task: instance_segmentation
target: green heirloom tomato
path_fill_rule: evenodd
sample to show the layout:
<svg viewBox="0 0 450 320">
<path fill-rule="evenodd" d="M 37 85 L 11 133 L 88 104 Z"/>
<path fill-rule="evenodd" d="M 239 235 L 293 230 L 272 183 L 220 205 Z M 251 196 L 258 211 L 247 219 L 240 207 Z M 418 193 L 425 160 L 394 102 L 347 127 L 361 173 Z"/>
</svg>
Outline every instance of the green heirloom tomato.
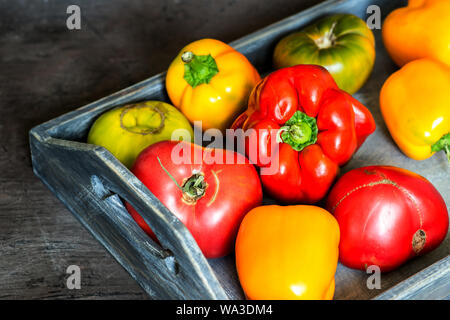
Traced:
<svg viewBox="0 0 450 320">
<path fill-rule="evenodd" d="M 288 67 L 299 64 L 314 64 L 323 66 L 331 73 L 337 84 L 341 89 L 351 94 L 355 93 L 365 82 L 370 74 L 374 64 L 375 56 L 375 43 L 373 33 L 362 19 L 350 14 L 337 14 L 325 17 L 298 32 L 289 35 L 280 40 L 275 49 L 273 58 L 275 67 L 280 68 Z"/>
<path fill-rule="evenodd" d="M 150 145 L 163 140 L 171 140 L 173 132 L 177 129 L 186 129 L 182 132 L 178 131 L 175 139 L 179 140 L 183 139 L 182 136 L 189 141 L 192 141 L 194 136 L 193 130 L 189 122 L 181 112 L 172 105 L 159 101 L 148 101 L 127 105 L 113 109 L 101 115 L 95 122 L 91 128 L 88 137 L 88 143 L 94 144 L 104 147 L 108 150 L 120 161 L 126 166 L 130 168 L 141 151 Z M 189 133 L 189 137 L 185 135 Z"/>
</svg>

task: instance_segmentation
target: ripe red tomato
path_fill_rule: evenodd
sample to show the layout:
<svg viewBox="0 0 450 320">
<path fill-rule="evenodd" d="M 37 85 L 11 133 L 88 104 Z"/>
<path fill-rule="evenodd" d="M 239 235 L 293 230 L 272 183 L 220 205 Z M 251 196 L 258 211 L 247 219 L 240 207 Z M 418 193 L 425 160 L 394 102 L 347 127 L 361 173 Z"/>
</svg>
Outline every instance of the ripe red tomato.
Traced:
<svg viewBox="0 0 450 320">
<path fill-rule="evenodd" d="M 432 184 L 423 177 L 407 170 L 394 167 L 378 166 L 371 166 L 352 170 L 341 177 L 331 191 L 327 200 L 327 209 L 335 215 L 340 227 L 341 237 L 339 258 L 342 263 L 349 267 L 363 270 L 371 265 L 377 265 L 383 273 L 392 270 L 411 258 L 429 252 L 438 246 L 445 238 L 448 229 L 449 219 L 446 205 L 442 197 Z"/>
<path fill-rule="evenodd" d="M 227 150 L 204 148 L 187 142 L 163 141 L 150 146 L 139 155 L 133 167 L 132 171 L 144 184 L 188 229 L 207 258 L 215 258 L 224 256 L 232 251 L 239 226 L 246 213 L 255 207 L 260 205 L 262 201 L 262 187 L 256 170 L 243 155 Z M 128 203 L 127 209 L 138 224 L 155 240 L 155 236 L 143 219 Z M 184 160 L 183 163 L 176 163 Z"/>
</svg>

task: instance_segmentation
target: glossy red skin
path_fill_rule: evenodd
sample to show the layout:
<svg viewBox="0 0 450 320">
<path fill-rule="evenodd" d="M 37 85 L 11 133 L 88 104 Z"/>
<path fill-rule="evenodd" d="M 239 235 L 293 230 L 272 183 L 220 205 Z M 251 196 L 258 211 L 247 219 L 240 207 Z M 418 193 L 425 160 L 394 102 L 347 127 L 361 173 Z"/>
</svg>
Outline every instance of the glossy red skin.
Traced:
<svg viewBox="0 0 450 320">
<path fill-rule="evenodd" d="M 449 219 L 446 205 L 441 195 L 428 180 L 410 171 L 394 167 L 371 166 L 352 170 L 342 176 L 332 189 L 327 199 L 327 210 L 334 214 L 340 226 L 341 235 L 339 256 L 341 263 L 351 268 L 364 270 L 371 265 L 378 265 L 382 272 L 388 272 L 398 267 L 406 261 L 418 255 L 422 255 L 436 248 L 445 238 L 448 229 Z M 417 252 L 413 249 L 413 236 L 420 229 L 425 232 L 426 238 L 425 244 L 421 250 Z"/>
<path fill-rule="evenodd" d="M 248 109 L 235 120 L 231 129 L 241 128 L 245 130 L 252 128 L 260 132 L 265 132 L 263 139 L 257 138 L 259 148 L 257 158 L 252 157 L 248 152 L 248 145 L 246 146 L 247 154 L 252 161 L 260 167 L 264 166 L 259 157 L 278 156 L 270 147 L 270 129 L 278 129 L 284 125 L 298 109 L 309 116 L 315 118 L 319 130 L 317 142 L 299 152 L 293 149 L 287 144 L 281 143 L 279 147 L 279 157 L 280 165 L 278 171 L 273 175 L 260 175 L 264 187 L 271 196 L 284 203 L 314 203 L 323 198 L 339 172 L 339 167 L 347 162 L 362 144 L 369 135 L 375 131 L 376 126 L 370 111 L 350 95 L 338 88 L 333 78 L 324 67 L 313 65 L 299 65 L 275 71 L 261 81 L 253 90 L 249 98 Z"/>
<path fill-rule="evenodd" d="M 171 152 L 179 142 L 165 141 L 150 146 L 141 153 L 133 166 L 132 171 L 136 176 L 188 229 L 207 258 L 216 258 L 224 256 L 232 251 L 239 226 L 246 213 L 255 207 L 260 205 L 262 201 L 262 189 L 259 177 L 253 165 L 243 156 L 232 151 L 215 149 L 206 149 L 190 143 L 182 142 L 187 150 L 191 148 L 190 164 L 176 164 L 171 161 Z M 195 173 L 203 172 L 207 186 L 204 196 L 194 204 L 186 202 L 181 191 L 160 165 L 158 157 L 164 167 L 175 179 L 180 186 Z M 223 157 L 233 156 L 237 164 L 207 164 L 201 159 L 222 151 Z M 127 203 L 127 209 L 135 220 L 147 234 L 156 240 L 154 233 L 140 215 Z M 194 157 L 195 152 L 199 152 L 199 161 L 195 162 Z"/>
</svg>

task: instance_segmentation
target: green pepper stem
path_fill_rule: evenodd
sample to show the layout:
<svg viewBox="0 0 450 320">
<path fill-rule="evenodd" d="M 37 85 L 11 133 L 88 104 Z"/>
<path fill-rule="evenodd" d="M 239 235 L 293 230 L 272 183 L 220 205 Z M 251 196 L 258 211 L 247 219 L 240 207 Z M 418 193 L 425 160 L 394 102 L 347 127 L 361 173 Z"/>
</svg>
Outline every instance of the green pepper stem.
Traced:
<svg viewBox="0 0 450 320">
<path fill-rule="evenodd" d="M 181 56 L 181 60 L 185 63 L 184 68 L 184 79 L 194 88 L 199 85 L 204 83 L 208 84 L 211 80 L 219 71 L 215 60 L 210 54 L 206 55 L 196 55 L 190 51 L 186 51 Z"/>
<path fill-rule="evenodd" d="M 315 118 L 309 117 L 304 112 L 296 111 L 292 117 L 287 121 L 283 127 L 281 127 L 279 133 L 277 137 L 277 141 L 286 143 L 290 145 L 294 150 L 299 151 L 303 150 L 305 147 L 315 143 L 317 141 L 318 129 Z"/>
<path fill-rule="evenodd" d="M 446 153 L 447 158 L 449 165 L 450 163 L 450 133 L 446 133 L 448 134 L 443 135 L 436 143 L 431 146 L 431 151 L 434 152 L 438 152 L 442 150 Z"/>
</svg>

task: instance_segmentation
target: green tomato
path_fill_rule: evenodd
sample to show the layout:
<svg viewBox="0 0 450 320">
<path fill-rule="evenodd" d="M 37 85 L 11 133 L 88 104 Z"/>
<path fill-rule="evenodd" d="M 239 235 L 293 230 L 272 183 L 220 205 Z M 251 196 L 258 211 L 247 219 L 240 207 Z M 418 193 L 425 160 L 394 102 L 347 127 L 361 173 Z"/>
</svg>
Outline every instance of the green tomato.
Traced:
<svg viewBox="0 0 450 320">
<path fill-rule="evenodd" d="M 364 21 L 352 14 L 338 14 L 325 17 L 298 32 L 293 33 L 280 40 L 275 49 L 273 59 L 276 68 L 288 67 L 299 64 L 312 64 L 324 66 L 331 74 L 340 88 L 351 94 L 356 93 L 365 82 L 373 69 L 375 57 L 375 43 L 373 34 Z"/>
<path fill-rule="evenodd" d="M 177 131 L 175 139 L 192 141 L 194 136 L 192 126 L 182 113 L 172 105 L 159 101 L 146 101 L 113 109 L 101 115 L 94 123 L 90 130 L 87 142 L 93 144 L 101 146 L 108 150 L 120 161 L 126 166 L 130 168 L 141 151 L 147 147 L 157 142 L 172 139 L 172 133 L 177 129 L 184 129 L 184 131 Z"/>
</svg>

